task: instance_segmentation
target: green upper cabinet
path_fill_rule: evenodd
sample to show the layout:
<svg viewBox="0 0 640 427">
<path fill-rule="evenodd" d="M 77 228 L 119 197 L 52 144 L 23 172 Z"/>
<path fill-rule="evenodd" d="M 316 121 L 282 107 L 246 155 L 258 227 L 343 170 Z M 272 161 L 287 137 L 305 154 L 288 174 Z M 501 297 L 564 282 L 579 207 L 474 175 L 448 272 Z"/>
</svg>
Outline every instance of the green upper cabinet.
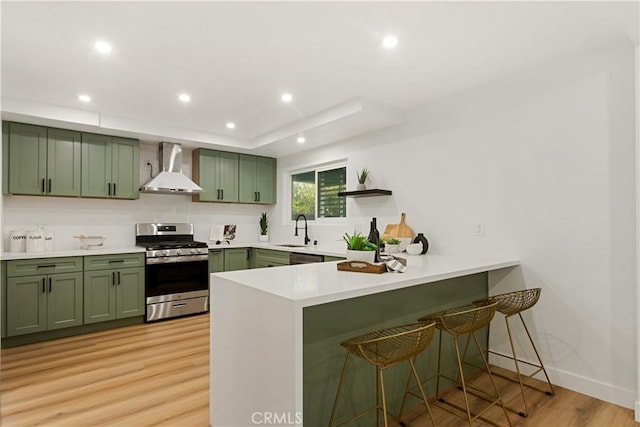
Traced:
<svg viewBox="0 0 640 427">
<path fill-rule="evenodd" d="M 9 193 L 9 122 L 2 122 L 2 191 L 4 195 Z"/>
<path fill-rule="evenodd" d="M 47 193 L 51 195 L 66 196 L 80 196 L 81 191 L 80 188 L 81 182 L 80 178 L 81 142 L 81 133 L 67 130 L 48 128 L 47 133 Z"/>
<path fill-rule="evenodd" d="M 192 196 L 194 201 L 223 202 L 238 202 L 238 154 L 234 153 L 203 149 L 193 150 L 193 180 L 203 188 L 204 193 Z"/>
<path fill-rule="evenodd" d="M 9 154 L 9 192 L 15 194 L 65 196 L 80 196 L 80 172 L 81 144 L 79 132 L 44 127 L 17 123 L 9 123 Z"/>
<path fill-rule="evenodd" d="M 103 135 L 82 133 L 82 196 L 87 197 L 130 199 L 138 198 L 139 166 L 139 150 L 138 141 L 130 139 L 120 138 Z"/>
<path fill-rule="evenodd" d="M 276 159 L 272 158 L 240 154 L 239 157 L 239 200 L 242 203 L 271 204 L 276 204 Z"/>
</svg>

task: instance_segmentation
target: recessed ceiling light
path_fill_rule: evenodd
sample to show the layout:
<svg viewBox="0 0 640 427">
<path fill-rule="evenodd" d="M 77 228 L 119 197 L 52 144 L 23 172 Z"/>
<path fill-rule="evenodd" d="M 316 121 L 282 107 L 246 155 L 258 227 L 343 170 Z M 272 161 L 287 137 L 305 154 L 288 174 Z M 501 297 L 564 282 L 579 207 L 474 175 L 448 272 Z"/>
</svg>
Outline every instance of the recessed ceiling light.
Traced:
<svg viewBox="0 0 640 427">
<path fill-rule="evenodd" d="M 227 122 L 226 125 L 227 128 L 230 129 L 235 129 L 236 125 L 234 122 Z"/>
<path fill-rule="evenodd" d="M 181 102 L 186 103 L 190 102 L 191 100 L 191 99 L 190 95 L 186 93 L 181 93 L 178 98 Z"/>
<path fill-rule="evenodd" d="M 306 142 L 306 138 L 303 136 L 299 136 L 296 141 L 300 144 L 302 144 Z"/>
<path fill-rule="evenodd" d="M 94 44 L 95 49 L 99 51 L 101 53 L 106 54 L 111 53 L 112 49 L 111 45 L 101 39 Z"/>
<path fill-rule="evenodd" d="M 396 47 L 398 43 L 398 38 L 390 35 L 385 37 L 382 42 L 383 46 L 388 49 L 392 49 Z"/>
<path fill-rule="evenodd" d="M 83 102 L 87 103 L 91 101 L 91 97 L 85 94 L 82 94 L 78 96 L 78 99 Z"/>
<path fill-rule="evenodd" d="M 281 100 L 286 103 L 290 103 L 291 102 L 293 98 L 291 94 L 289 93 L 285 93 L 281 95 Z"/>
</svg>

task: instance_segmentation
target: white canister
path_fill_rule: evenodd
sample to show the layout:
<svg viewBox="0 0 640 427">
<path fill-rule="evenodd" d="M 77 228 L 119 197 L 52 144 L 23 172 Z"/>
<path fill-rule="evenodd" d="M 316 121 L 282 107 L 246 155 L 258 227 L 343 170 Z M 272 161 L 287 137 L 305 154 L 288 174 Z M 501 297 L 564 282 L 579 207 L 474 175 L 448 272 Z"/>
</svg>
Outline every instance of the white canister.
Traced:
<svg viewBox="0 0 640 427">
<path fill-rule="evenodd" d="M 10 252 L 26 252 L 26 232 L 23 230 L 12 230 L 10 233 L 9 240 Z"/>
<path fill-rule="evenodd" d="M 43 236 L 44 234 L 44 247 L 45 251 L 53 251 L 54 247 L 54 242 L 53 233 L 49 230 L 48 229 L 44 229 Z"/>
<path fill-rule="evenodd" d="M 31 230 L 26 233 L 26 252 L 41 252 L 45 250 L 44 236 L 41 229 L 36 230 Z"/>
</svg>

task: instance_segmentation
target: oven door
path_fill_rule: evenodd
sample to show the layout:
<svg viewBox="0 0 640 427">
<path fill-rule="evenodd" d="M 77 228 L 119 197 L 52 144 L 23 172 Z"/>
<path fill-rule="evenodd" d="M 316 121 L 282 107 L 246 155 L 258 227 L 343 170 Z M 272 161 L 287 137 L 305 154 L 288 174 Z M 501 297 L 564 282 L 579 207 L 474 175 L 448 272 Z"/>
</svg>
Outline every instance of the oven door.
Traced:
<svg viewBox="0 0 640 427">
<path fill-rule="evenodd" d="M 169 262 L 151 263 L 151 260 L 147 260 L 146 271 L 146 298 L 174 294 L 182 294 L 197 291 L 208 291 L 209 287 L 208 280 L 208 259 L 206 255 L 200 260 L 189 260 L 185 262 Z"/>
</svg>

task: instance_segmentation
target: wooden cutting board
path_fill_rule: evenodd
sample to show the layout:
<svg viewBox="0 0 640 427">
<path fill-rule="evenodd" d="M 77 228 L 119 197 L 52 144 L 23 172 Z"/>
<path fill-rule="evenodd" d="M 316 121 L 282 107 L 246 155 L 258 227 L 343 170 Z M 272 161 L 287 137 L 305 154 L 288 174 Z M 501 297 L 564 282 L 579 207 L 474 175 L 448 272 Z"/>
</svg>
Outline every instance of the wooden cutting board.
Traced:
<svg viewBox="0 0 640 427">
<path fill-rule="evenodd" d="M 399 224 L 388 224 L 383 232 L 382 237 L 407 238 L 413 238 L 414 234 L 413 230 L 405 223 L 406 216 L 405 212 L 401 214 L 401 219 Z"/>
</svg>

